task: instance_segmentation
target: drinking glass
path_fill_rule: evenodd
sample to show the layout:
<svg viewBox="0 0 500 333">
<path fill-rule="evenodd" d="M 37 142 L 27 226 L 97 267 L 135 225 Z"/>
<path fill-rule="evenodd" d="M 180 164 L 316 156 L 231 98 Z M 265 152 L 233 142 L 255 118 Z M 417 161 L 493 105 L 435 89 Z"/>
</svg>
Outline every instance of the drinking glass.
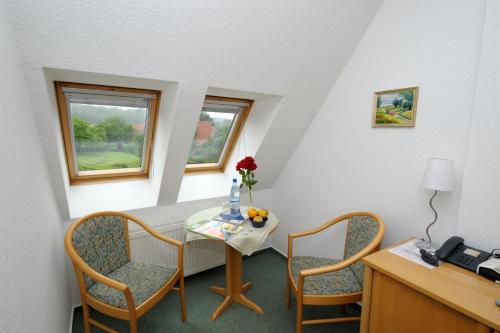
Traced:
<svg viewBox="0 0 500 333">
<path fill-rule="evenodd" d="M 229 219 L 230 215 L 230 202 L 228 201 L 224 201 L 222 204 L 221 217 L 225 219 Z"/>
</svg>

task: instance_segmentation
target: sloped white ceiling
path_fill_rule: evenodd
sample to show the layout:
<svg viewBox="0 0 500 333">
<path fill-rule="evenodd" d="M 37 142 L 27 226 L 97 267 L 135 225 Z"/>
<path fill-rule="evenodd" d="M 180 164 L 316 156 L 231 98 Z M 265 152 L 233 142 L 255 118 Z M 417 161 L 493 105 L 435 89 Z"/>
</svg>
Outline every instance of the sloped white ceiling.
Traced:
<svg viewBox="0 0 500 333">
<path fill-rule="evenodd" d="M 36 113 L 44 151 L 63 216 L 68 216 L 63 162 L 61 164 L 57 115 L 50 90 L 44 76 L 44 67 L 124 76 L 169 82 L 178 82 L 180 86 L 197 87 L 191 82 L 204 82 L 204 86 L 282 96 L 282 101 L 256 154 L 259 164 L 259 189 L 271 188 L 377 10 L 383 0 L 335 0 L 313 1 L 308 0 L 254 1 L 109 1 L 89 0 L 76 2 L 63 0 L 25 2 L 14 0 L 5 0 L 22 62 L 31 102 Z M 159 202 L 167 203 L 177 198 L 189 144 L 175 145 L 175 140 L 183 140 L 192 135 L 199 109 L 183 107 L 183 114 L 174 116 L 173 131 L 181 134 L 168 144 L 173 147 L 166 152 L 164 173 L 161 186 Z M 165 177 L 168 168 L 172 169 L 171 177 Z M 202 90 L 188 93 L 200 95 Z"/>
</svg>

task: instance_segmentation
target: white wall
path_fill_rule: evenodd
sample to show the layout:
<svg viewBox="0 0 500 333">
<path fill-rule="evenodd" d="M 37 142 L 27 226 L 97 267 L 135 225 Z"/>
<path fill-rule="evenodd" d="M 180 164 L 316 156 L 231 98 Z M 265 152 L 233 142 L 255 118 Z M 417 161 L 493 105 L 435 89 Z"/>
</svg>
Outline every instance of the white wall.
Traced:
<svg viewBox="0 0 500 333">
<path fill-rule="evenodd" d="M 500 137 L 499 133 L 500 113 L 500 38 L 500 1 L 490 0 L 487 3 L 487 8 L 478 78 L 474 108 L 471 124 L 470 137 L 464 172 L 463 192 L 458 223 L 458 233 L 472 244 L 484 249 L 500 248 Z"/>
<path fill-rule="evenodd" d="M 0 152 L 1 156 L 0 181 L 0 296 L 0 332 L 37 332 L 46 333 L 67 332 L 69 323 L 70 307 L 67 279 L 64 258 L 62 224 L 57 208 L 34 122 L 14 43 L 2 3 L 0 3 Z"/>
<path fill-rule="evenodd" d="M 191 97 L 204 94 L 208 87 L 283 96 L 279 109 L 256 154 L 261 166 L 258 189 L 271 188 L 300 138 L 346 62 L 379 6 L 382 0 L 260 1 L 189 1 L 181 0 L 136 2 L 132 0 L 116 3 L 96 0 L 78 1 L 53 0 L 35 1 L 26 4 L 16 0 L 6 0 L 21 58 L 31 101 L 36 106 L 37 124 L 40 129 L 41 139 L 62 217 L 69 218 L 64 176 L 65 172 L 60 136 L 58 114 L 53 102 L 55 96 L 47 86 L 44 68 L 59 69 L 179 83 L 177 95 L 188 99 L 176 103 L 184 108 L 173 117 L 172 135 L 169 139 L 165 162 L 154 165 L 164 164 L 162 183 L 158 200 L 161 205 L 175 204 L 184 173 L 184 164 L 191 145 L 202 100 L 193 102 Z"/>
<path fill-rule="evenodd" d="M 286 234 L 316 226 L 341 213 L 359 210 L 375 211 L 386 221 L 385 245 L 416 235 L 423 236 L 425 227 L 434 217 L 427 203 L 432 192 L 422 189 L 420 182 L 428 159 L 434 156 L 455 159 L 457 176 L 456 191 L 439 194 L 435 201 L 439 216 L 438 224 L 431 231 L 438 243 L 455 233 L 461 192 L 461 183 L 473 100 L 483 23 L 485 1 L 452 1 L 386 0 L 362 39 L 275 185 L 273 197 L 274 209 L 284 222 L 277 232 L 274 245 L 282 251 L 286 251 Z M 420 91 L 415 128 L 371 128 L 372 97 L 374 91 L 419 85 Z M 325 255 L 339 254 L 343 243 L 343 237 L 327 234 L 321 238 L 326 246 L 317 247 L 317 241 L 301 243 L 300 250 Z"/>
</svg>

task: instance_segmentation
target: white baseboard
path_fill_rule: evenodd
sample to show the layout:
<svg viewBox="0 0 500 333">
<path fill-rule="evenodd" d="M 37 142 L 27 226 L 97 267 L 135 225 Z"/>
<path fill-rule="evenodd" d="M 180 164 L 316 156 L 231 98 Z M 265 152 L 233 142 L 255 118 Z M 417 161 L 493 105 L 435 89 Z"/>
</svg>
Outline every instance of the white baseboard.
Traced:
<svg viewBox="0 0 500 333">
<path fill-rule="evenodd" d="M 69 333 L 72 333 L 73 331 L 73 322 L 74 312 L 76 307 L 72 307 L 70 315 L 69 329 Z"/>
<path fill-rule="evenodd" d="M 188 271 L 185 272 L 185 277 L 199 273 L 210 269 L 224 265 L 225 265 L 225 258 L 224 261 L 215 262 L 211 264 L 201 267 Z"/>
<path fill-rule="evenodd" d="M 288 256 L 281 251 L 276 248 L 272 246 L 269 247 L 283 256 L 283 257 L 287 258 Z"/>
</svg>

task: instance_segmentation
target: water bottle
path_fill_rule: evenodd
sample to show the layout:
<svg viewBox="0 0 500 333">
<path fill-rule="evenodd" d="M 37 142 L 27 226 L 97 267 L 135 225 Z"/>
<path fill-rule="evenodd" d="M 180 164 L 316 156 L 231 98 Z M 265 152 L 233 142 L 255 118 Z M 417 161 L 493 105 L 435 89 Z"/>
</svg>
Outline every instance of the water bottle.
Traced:
<svg viewBox="0 0 500 333">
<path fill-rule="evenodd" d="M 233 179 L 232 186 L 230 192 L 230 213 L 232 218 L 237 218 L 240 214 L 240 198 L 239 187 L 237 183 L 237 179 Z"/>
</svg>

